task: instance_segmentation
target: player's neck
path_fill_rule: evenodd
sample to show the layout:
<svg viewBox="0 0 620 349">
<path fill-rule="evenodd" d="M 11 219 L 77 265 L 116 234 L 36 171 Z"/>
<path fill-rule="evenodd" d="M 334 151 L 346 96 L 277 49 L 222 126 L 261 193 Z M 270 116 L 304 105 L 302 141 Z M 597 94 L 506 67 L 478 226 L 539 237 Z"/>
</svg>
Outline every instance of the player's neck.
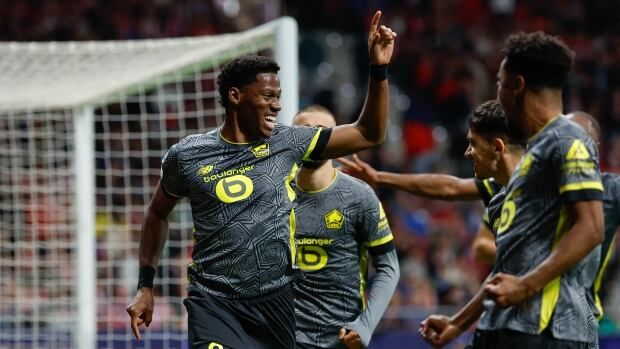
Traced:
<svg viewBox="0 0 620 349">
<path fill-rule="evenodd" d="M 251 143 L 261 138 L 258 134 L 251 134 L 248 131 L 241 128 L 237 118 L 232 115 L 227 115 L 221 127 L 220 132 L 221 136 L 227 141 L 231 143 Z"/>
<path fill-rule="evenodd" d="M 512 151 L 509 151 L 504 154 L 498 164 L 498 171 L 497 176 L 494 177 L 497 182 L 503 186 L 507 186 L 511 176 L 522 157 L 524 152 L 521 150 L 516 150 Z"/>
<path fill-rule="evenodd" d="M 297 187 L 306 192 L 313 192 L 320 191 L 331 185 L 336 175 L 336 170 L 333 166 L 331 160 L 327 161 L 321 166 L 315 169 L 307 168 L 302 166 L 297 176 Z"/>
<path fill-rule="evenodd" d="M 562 102 L 561 90 L 557 89 L 552 89 L 544 88 L 536 92 L 526 90 L 526 95 L 524 99 L 524 105 L 523 110 L 524 116 L 524 131 L 526 139 L 528 139 L 537 134 L 549 121 L 562 114 L 563 109 Z"/>
</svg>

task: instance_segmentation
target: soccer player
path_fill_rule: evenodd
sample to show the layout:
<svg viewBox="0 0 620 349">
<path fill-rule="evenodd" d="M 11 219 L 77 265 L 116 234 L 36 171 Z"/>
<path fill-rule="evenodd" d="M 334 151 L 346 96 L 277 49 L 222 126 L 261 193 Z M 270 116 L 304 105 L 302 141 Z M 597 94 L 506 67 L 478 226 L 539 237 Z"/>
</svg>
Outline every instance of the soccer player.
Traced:
<svg viewBox="0 0 620 349">
<path fill-rule="evenodd" d="M 602 173 L 601 177 L 604 189 L 603 199 L 604 221 L 605 226 L 604 231 L 604 240 L 601 246 L 601 256 L 596 276 L 593 287 L 593 291 L 595 296 L 595 305 L 598 312 L 599 321 L 603 315 L 603 309 L 599 294 L 601 284 L 607 265 L 610 260 L 614 250 L 615 242 L 615 235 L 616 231 L 620 225 L 620 175 L 613 173 Z M 576 111 L 566 115 L 568 119 L 580 125 L 588 134 L 596 144 L 600 144 L 601 131 L 598 121 L 588 114 L 580 111 Z"/>
<path fill-rule="evenodd" d="M 295 344 L 295 320 L 292 283 L 300 272 L 295 266 L 294 230 L 295 224 L 294 205 L 295 193 L 290 184 L 296 171 L 297 164 L 303 160 L 338 157 L 380 144 L 384 140 L 388 111 L 387 65 L 391 58 L 396 34 L 389 28 L 378 25 L 382 13 L 377 11 L 373 18 L 368 38 L 368 46 L 371 65 L 368 91 L 364 107 L 357 122 L 328 129 L 284 126 L 275 123 L 280 107 L 281 91 L 277 73 L 280 67 L 269 57 L 245 56 L 234 60 L 224 66 L 218 78 L 219 91 L 226 115 L 223 125 L 207 133 L 189 136 L 171 147 L 162 162 L 162 176 L 147 210 L 141 234 L 139 255 L 140 275 L 137 294 L 127 308 L 135 338 L 140 339 L 139 325 L 151 323 L 153 308 L 153 283 L 156 265 L 167 237 L 167 218 L 180 198 L 189 197 L 195 229 L 192 262 L 188 267 L 189 284 L 187 297 L 184 302 L 188 312 L 189 341 L 192 348 L 293 348 Z"/>
<path fill-rule="evenodd" d="M 597 342 L 597 325 L 589 297 L 599 259 L 599 245 L 603 240 L 602 187 L 595 144 L 580 127 L 562 117 L 562 87 L 566 82 L 573 60 L 573 53 L 558 39 L 540 32 L 514 34 L 507 39 L 503 51 L 504 56 L 498 74 L 498 98 L 506 115 L 509 131 L 514 139 L 528 139 L 527 151 L 512 175 L 507 187 L 496 238 L 497 250 L 495 263 L 491 275 L 474 298 L 454 317 L 432 316 L 421 323 L 420 332 L 425 339 L 435 346 L 441 346 L 464 331 L 480 317 L 473 341 L 473 348 L 584 348 Z"/>
<path fill-rule="evenodd" d="M 343 171 L 367 182 L 374 187 L 387 187 L 409 192 L 415 195 L 442 200 L 471 200 L 482 199 L 484 205 L 488 207 L 493 197 L 501 192 L 502 187 L 507 184 L 514 168 L 521 158 L 524 152 L 523 142 L 508 137 L 505 116 L 497 100 L 490 100 L 477 107 L 469 118 L 468 147 L 464 155 L 473 162 L 475 178 L 464 179 L 444 174 L 402 174 L 378 171 L 354 155 L 352 161 L 342 158 L 337 160 L 343 164 Z M 480 226 L 473 244 L 474 255 L 479 260 L 488 264 L 492 264 L 495 258 L 495 244 L 492 232 L 492 223 L 488 219 L 488 214 L 485 209 L 484 222 Z M 495 203 L 501 206 L 501 199 L 495 199 Z M 497 210 L 493 207 L 492 212 Z"/>
<path fill-rule="evenodd" d="M 336 170 L 330 160 L 308 160 L 303 162 L 296 181 L 297 195 L 297 224 L 296 228 L 297 261 L 305 276 L 296 280 L 295 285 L 296 328 L 297 348 L 364 348 L 368 346 L 373 332 L 387 307 L 397 285 L 399 277 L 399 265 L 389 225 L 380 203 L 373 190 L 364 182 Z M 292 124 L 316 127 L 331 128 L 335 126 L 334 116 L 324 107 L 315 105 L 302 109 L 295 117 Z M 367 265 L 369 256 L 376 270 L 376 275 L 370 288 L 366 290 Z M 368 291 L 369 299 L 365 297 Z"/>
</svg>

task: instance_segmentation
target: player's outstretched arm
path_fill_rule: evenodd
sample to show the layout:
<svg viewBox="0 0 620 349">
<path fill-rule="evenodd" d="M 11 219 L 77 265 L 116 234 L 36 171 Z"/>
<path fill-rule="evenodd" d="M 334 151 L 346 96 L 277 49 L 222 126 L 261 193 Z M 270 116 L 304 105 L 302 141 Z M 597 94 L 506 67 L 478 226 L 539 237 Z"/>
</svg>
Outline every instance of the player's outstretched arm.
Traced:
<svg viewBox="0 0 620 349">
<path fill-rule="evenodd" d="M 602 201 L 579 201 L 567 204 L 568 216 L 574 219 L 572 227 L 560 239 L 547 258 L 533 270 L 520 277 L 513 275 L 501 273 L 494 275 L 486 286 L 486 291 L 489 297 L 497 302 L 500 306 L 505 307 L 517 304 L 544 288 L 551 281 L 564 273 L 584 258 L 597 246 L 604 240 L 603 228 L 604 224 Z"/>
<path fill-rule="evenodd" d="M 463 333 L 477 321 L 482 313 L 483 309 L 484 291 L 484 283 L 472 300 L 456 314 L 450 318 L 442 315 L 431 315 L 421 322 L 419 332 L 423 339 L 434 347 L 439 348 L 444 346 Z"/>
<path fill-rule="evenodd" d="M 322 158 L 335 158 L 353 153 L 383 143 L 386 135 L 389 101 L 388 84 L 386 76 L 387 65 L 390 61 L 392 56 L 396 34 L 388 27 L 379 24 L 382 12 L 377 11 L 373 17 L 368 37 L 368 46 L 371 65 L 368 91 L 362 111 L 356 123 L 337 126 L 333 128 L 328 142 L 321 155 Z"/>
<path fill-rule="evenodd" d="M 374 188 L 381 187 L 386 187 L 405 191 L 418 196 L 441 200 L 475 200 L 480 199 L 480 193 L 473 178 L 465 179 L 443 174 L 402 174 L 382 171 L 378 171 L 355 155 L 353 155 L 353 161 L 343 158 L 337 159 L 342 165 L 341 170 L 346 173 L 365 181 Z"/>
<path fill-rule="evenodd" d="M 168 216 L 175 206 L 178 200 L 166 195 L 163 190 L 160 182 L 157 186 L 155 193 L 150 202 L 146 212 L 141 231 L 139 251 L 140 279 L 137 292 L 131 303 L 127 306 L 127 311 L 130 317 L 131 327 L 137 340 L 141 339 L 139 328 L 144 323 L 147 327 L 151 324 L 154 305 L 152 281 L 155 273 L 155 268 L 168 235 Z"/>
</svg>

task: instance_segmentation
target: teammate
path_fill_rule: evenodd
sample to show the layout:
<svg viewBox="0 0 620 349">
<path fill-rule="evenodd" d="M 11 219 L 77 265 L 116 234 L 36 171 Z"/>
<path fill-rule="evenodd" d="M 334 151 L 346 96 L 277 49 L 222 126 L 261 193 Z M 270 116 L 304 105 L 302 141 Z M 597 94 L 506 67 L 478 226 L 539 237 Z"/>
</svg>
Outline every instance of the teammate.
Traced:
<svg viewBox="0 0 620 349">
<path fill-rule="evenodd" d="M 354 155 L 352 161 L 342 158 L 337 160 L 343 164 L 343 171 L 363 180 L 375 187 L 382 186 L 406 191 L 419 196 L 443 200 L 469 200 L 482 199 L 484 205 L 488 207 L 492 198 L 500 192 L 503 186 L 507 184 L 514 168 L 521 158 L 524 152 L 523 142 L 508 137 L 505 116 L 497 100 L 490 100 L 477 107 L 469 118 L 469 128 L 468 135 L 469 145 L 465 153 L 466 157 L 473 161 L 475 178 L 464 179 L 444 174 L 400 174 L 381 171 L 377 171 Z M 485 216 L 474 241 L 473 246 L 474 254 L 477 259 L 490 265 L 495 260 L 495 244 L 492 232 L 492 224 L 485 209 Z"/>
<path fill-rule="evenodd" d="M 295 266 L 294 228 L 295 220 L 293 205 L 295 193 L 290 184 L 298 163 L 304 159 L 319 159 L 336 157 L 380 144 L 384 140 L 388 111 L 388 86 L 386 65 L 390 62 L 396 35 L 388 27 L 378 25 L 382 13 L 378 11 L 373 18 L 368 38 L 368 45 L 371 64 L 368 94 L 360 117 L 355 123 L 328 129 L 284 126 L 274 123 L 280 107 L 280 85 L 277 74 L 279 66 L 269 57 L 245 56 L 226 64 L 218 78 L 219 91 L 226 114 L 223 126 L 206 133 L 187 137 L 171 147 L 162 162 L 162 177 L 146 212 L 140 242 L 140 278 L 136 295 L 127 309 L 136 338 L 140 339 L 139 325 L 151 323 L 153 308 L 153 281 L 157 262 L 167 236 L 167 217 L 181 197 L 189 197 L 195 228 L 192 262 L 188 267 L 189 284 L 187 297 L 184 302 L 188 312 L 189 341 L 192 348 L 293 348 L 295 344 L 295 325 L 293 292 L 291 284 L 300 272 Z"/>
<path fill-rule="evenodd" d="M 601 255 L 597 273 L 593 287 L 596 308 L 598 312 L 599 321 L 603 315 L 603 309 L 599 294 L 601 284 L 607 265 L 610 260 L 614 250 L 616 231 L 620 225 L 620 175 L 613 173 L 602 173 L 601 177 L 604 189 L 603 200 L 604 220 L 605 224 L 604 233 L 604 240 L 601 246 Z M 584 112 L 578 111 L 566 115 L 567 119 L 576 122 L 585 130 L 595 143 L 600 144 L 601 131 L 599 123 L 590 115 Z"/>
<path fill-rule="evenodd" d="M 592 285 L 600 251 L 597 247 L 603 240 L 602 186 L 599 173 L 595 145 L 580 127 L 560 116 L 562 111 L 562 89 L 572 65 L 573 53 L 558 39 L 540 32 L 512 34 L 506 42 L 503 52 L 504 56 L 498 75 L 498 97 L 506 116 L 511 137 L 528 139 L 527 152 L 513 173 L 507 188 L 496 239 L 497 248 L 496 259 L 491 275 L 475 297 L 461 311 L 451 318 L 433 315 L 421 323 L 420 332 L 425 339 L 435 346 L 441 346 L 467 329 L 482 314 L 473 341 L 473 348 L 584 348 L 597 342 L 597 324 L 588 298 L 591 294 L 588 285 Z"/>
<path fill-rule="evenodd" d="M 368 346 L 373 332 L 387 307 L 397 285 L 399 277 L 399 265 L 389 225 L 380 203 L 373 190 L 366 183 L 337 171 L 330 160 L 308 161 L 303 162 L 296 181 L 297 191 L 297 224 L 296 239 L 298 264 L 306 276 L 295 281 L 296 326 L 297 348 L 364 348 Z M 334 116 L 326 109 L 316 104 L 301 110 L 293 120 L 294 125 L 330 128 L 335 126 Z M 366 278 L 369 253 L 377 273 L 369 291 L 370 299 L 366 302 Z"/>
</svg>

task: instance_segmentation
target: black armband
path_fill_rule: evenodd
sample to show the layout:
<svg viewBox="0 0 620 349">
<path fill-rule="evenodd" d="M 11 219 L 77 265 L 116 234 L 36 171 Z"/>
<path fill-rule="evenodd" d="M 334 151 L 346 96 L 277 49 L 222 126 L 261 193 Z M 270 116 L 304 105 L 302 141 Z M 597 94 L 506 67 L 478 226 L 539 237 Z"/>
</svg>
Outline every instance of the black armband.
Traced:
<svg viewBox="0 0 620 349">
<path fill-rule="evenodd" d="M 382 65 L 378 65 L 370 64 L 369 71 L 369 76 L 373 79 L 378 81 L 382 81 L 387 79 L 387 69 L 388 65 L 386 64 Z"/>
<path fill-rule="evenodd" d="M 139 268 L 139 279 L 137 288 L 138 290 L 142 288 L 143 287 L 153 288 L 154 280 L 155 275 L 156 271 L 153 267 L 149 266 L 143 266 Z"/>
</svg>

